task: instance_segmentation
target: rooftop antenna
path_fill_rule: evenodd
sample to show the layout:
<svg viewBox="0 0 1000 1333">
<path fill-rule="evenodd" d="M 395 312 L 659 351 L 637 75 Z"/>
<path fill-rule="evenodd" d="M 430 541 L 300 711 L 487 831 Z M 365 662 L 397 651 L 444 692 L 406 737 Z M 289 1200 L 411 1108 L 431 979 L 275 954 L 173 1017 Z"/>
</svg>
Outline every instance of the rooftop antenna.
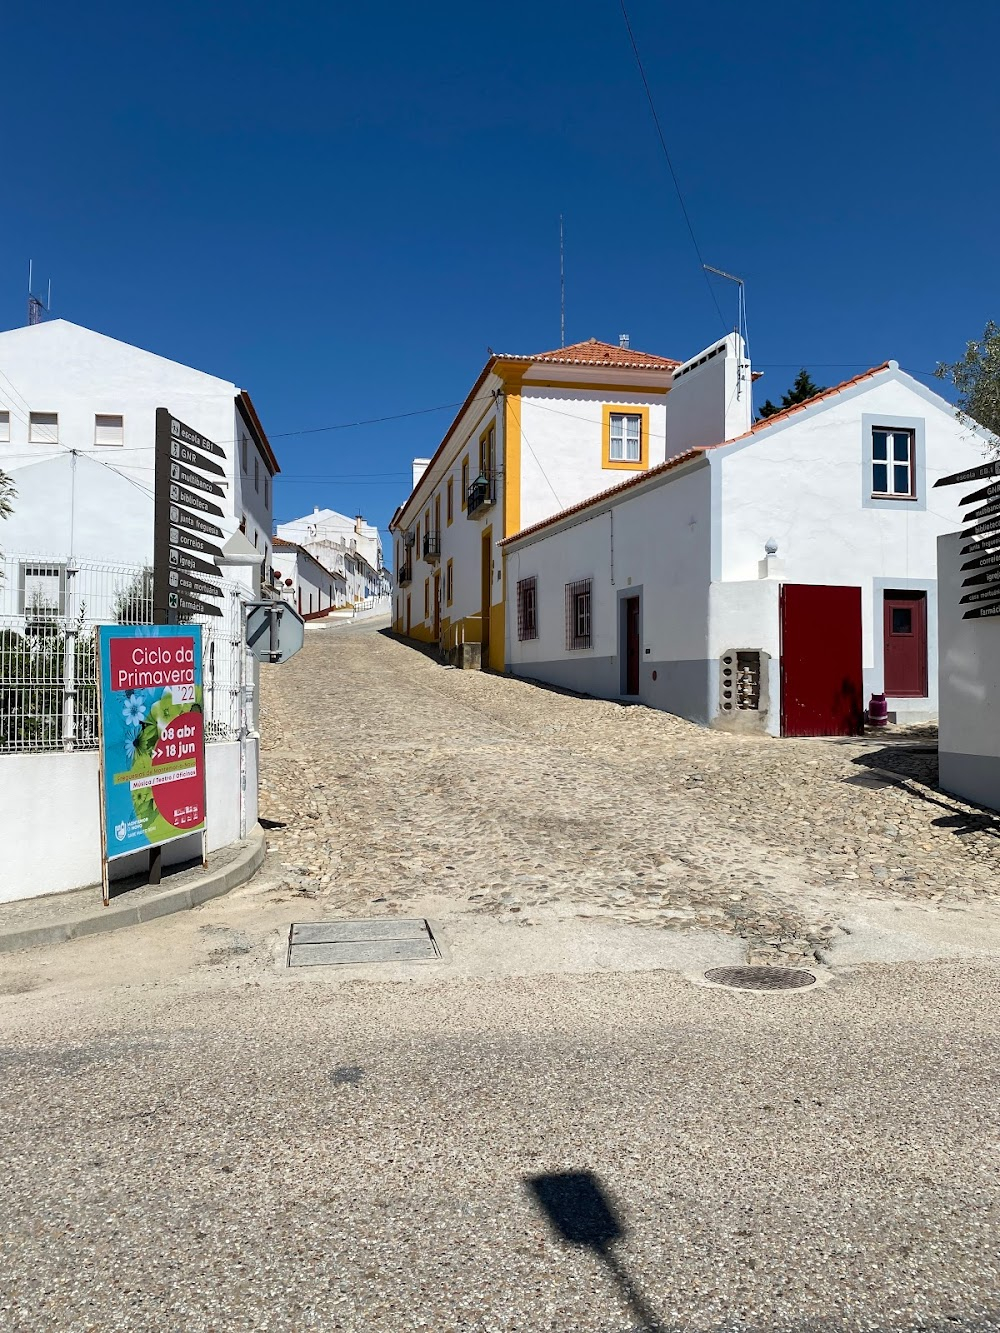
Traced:
<svg viewBox="0 0 1000 1333">
<path fill-rule="evenodd" d="M 560 214 L 560 316 L 561 329 L 560 334 L 561 339 L 560 346 L 565 348 L 565 284 L 564 261 L 564 236 L 563 215 Z"/>
<path fill-rule="evenodd" d="M 741 339 L 749 362 L 749 342 L 746 315 L 745 288 L 744 279 L 707 264 L 703 264 L 703 269 L 737 284 L 738 288 L 738 320 L 735 332 Z M 738 366 L 737 387 L 737 400 L 741 397 L 744 364 L 742 357 Z"/>
<path fill-rule="evenodd" d="M 48 314 L 51 308 L 51 279 L 48 280 L 47 300 L 43 302 L 41 298 L 33 293 L 33 261 L 29 260 L 28 299 L 28 325 L 35 325 L 42 322 L 43 315 Z"/>
</svg>

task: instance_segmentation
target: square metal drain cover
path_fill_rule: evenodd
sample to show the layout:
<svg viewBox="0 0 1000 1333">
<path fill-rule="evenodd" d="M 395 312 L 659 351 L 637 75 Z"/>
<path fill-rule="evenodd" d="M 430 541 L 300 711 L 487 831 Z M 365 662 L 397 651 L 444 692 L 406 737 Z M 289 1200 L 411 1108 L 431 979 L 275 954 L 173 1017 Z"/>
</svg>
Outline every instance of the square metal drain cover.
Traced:
<svg viewBox="0 0 1000 1333">
<path fill-rule="evenodd" d="M 292 924 L 289 937 L 288 967 L 366 963 L 436 961 L 442 956 L 428 921 L 424 919 L 401 920 L 397 919 L 373 918 L 369 919 L 349 919 L 327 922 Z"/>
</svg>

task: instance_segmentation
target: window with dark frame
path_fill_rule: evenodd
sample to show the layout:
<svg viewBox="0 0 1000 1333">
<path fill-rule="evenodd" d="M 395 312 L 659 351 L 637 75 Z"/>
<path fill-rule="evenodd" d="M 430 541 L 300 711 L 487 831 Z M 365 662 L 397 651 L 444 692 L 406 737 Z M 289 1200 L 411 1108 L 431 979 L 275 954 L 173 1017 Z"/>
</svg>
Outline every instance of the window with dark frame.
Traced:
<svg viewBox="0 0 1000 1333">
<path fill-rule="evenodd" d="M 872 496 L 882 498 L 912 499 L 916 496 L 914 444 L 914 432 L 910 430 L 887 427 L 872 427 L 871 467 Z"/>
<path fill-rule="evenodd" d="M 533 576 L 518 581 L 517 592 L 518 636 L 519 641 L 533 640 L 537 638 L 537 578 Z"/>
<path fill-rule="evenodd" d="M 592 648 L 591 626 L 591 601 L 592 579 L 584 579 L 565 585 L 566 599 L 566 647 L 568 651 Z"/>
<path fill-rule="evenodd" d="M 449 477 L 447 484 L 447 498 L 446 511 L 447 523 L 451 524 L 453 520 L 453 479 Z"/>
<path fill-rule="evenodd" d="M 450 606 L 453 600 L 453 561 L 449 559 L 446 566 L 446 603 Z"/>
</svg>

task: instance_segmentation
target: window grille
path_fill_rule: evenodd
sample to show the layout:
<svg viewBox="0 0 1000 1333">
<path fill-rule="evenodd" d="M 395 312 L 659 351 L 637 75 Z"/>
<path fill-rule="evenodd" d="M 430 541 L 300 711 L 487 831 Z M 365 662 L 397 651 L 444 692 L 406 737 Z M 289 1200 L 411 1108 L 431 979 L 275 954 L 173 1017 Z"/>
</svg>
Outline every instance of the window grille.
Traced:
<svg viewBox="0 0 1000 1333">
<path fill-rule="evenodd" d="M 588 649 L 592 646 L 591 629 L 591 601 L 592 579 L 584 579 L 565 585 L 566 597 L 566 650 Z"/>
<path fill-rule="evenodd" d="M 537 580 L 535 576 L 518 581 L 517 588 L 518 641 L 533 640 L 537 638 Z"/>
</svg>

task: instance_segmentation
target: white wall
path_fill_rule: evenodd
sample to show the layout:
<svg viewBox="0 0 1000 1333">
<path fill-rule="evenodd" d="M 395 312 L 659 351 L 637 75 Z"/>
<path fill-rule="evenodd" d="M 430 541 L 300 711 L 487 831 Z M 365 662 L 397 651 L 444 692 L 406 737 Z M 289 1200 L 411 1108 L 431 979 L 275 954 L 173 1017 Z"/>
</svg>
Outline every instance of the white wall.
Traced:
<svg viewBox="0 0 1000 1333">
<path fill-rule="evenodd" d="M 688 360 L 675 370 L 666 406 L 667 456 L 673 456 L 689 448 L 714 445 L 733 439 L 749 430 L 752 423 L 752 386 L 750 366 L 742 339 L 735 334 L 731 334 Z"/>
<path fill-rule="evenodd" d="M 302 615 L 307 616 L 343 604 L 343 581 L 326 569 L 308 553 L 277 545 L 274 551 L 273 563 L 282 594 Z M 286 587 L 287 578 L 292 578 L 292 587 Z M 341 594 L 338 598 L 338 586 Z"/>
<path fill-rule="evenodd" d="M 379 531 L 375 526 L 329 509 L 314 508 L 312 513 L 277 525 L 276 535 L 286 540 L 309 549 L 313 544 L 339 546 L 342 551 L 356 550 L 376 571 L 379 567 L 382 557 L 382 546 Z"/>
<path fill-rule="evenodd" d="M 99 757 L 96 751 L 75 752 L 0 756 L 0 801 L 5 831 L 0 859 L 0 903 L 101 884 L 101 839 L 99 793 Z M 210 852 L 239 840 L 241 823 L 240 742 L 228 742 L 206 746 L 206 776 L 208 843 Z M 251 740 L 246 743 L 245 828 L 252 829 L 257 821 L 257 743 Z M 200 834 L 165 845 L 162 854 L 166 866 L 199 854 Z M 120 878 L 143 868 L 149 859 L 144 852 L 112 862 L 112 879 Z"/>
<path fill-rule="evenodd" d="M 938 539 L 939 633 L 939 782 L 944 789 L 967 800 L 1000 810 L 1000 618 L 965 620 L 960 598 L 971 589 L 961 587 L 969 573 L 960 570 L 965 558 L 959 553 L 966 541 L 953 534 Z"/>
</svg>

